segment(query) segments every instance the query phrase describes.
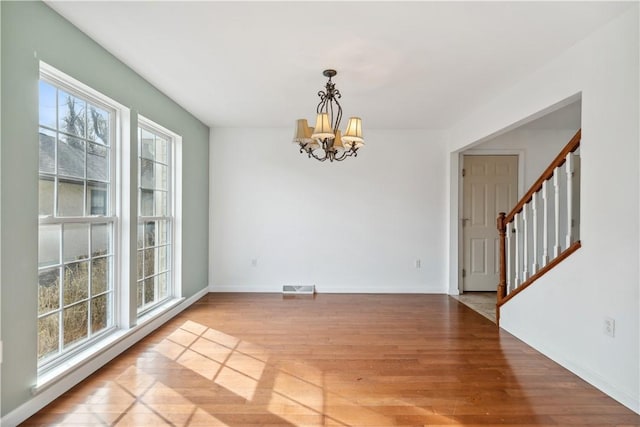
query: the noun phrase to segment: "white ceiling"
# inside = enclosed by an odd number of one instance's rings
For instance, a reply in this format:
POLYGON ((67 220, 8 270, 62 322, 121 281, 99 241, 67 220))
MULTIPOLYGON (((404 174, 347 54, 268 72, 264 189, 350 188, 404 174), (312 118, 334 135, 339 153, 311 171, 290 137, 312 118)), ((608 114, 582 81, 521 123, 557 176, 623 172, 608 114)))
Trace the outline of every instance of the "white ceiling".
POLYGON ((339 72, 334 81, 341 92, 345 117, 360 115, 366 128, 447 128, 492 96, 494 92, 516 81, 553 58, 633 4, 616 2, 217 2, 84 2, 46 1, 50 6, 161 90, 209 126, 241 127, 269 127, 292 126, 296 118, 313 118, 318 100, 316 93, 325 85, 322 69, 335 68, 339 72))

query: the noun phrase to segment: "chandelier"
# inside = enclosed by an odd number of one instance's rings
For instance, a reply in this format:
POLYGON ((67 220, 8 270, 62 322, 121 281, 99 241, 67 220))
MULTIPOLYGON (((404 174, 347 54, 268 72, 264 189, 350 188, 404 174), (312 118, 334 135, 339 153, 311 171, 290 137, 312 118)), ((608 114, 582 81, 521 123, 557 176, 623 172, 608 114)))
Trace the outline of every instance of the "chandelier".
POLYGON ((342 113, 342 109, 338 100, 342 96, 331 79, 338 73, 334 70, 328 69, 322 73, 328 80, 324 90, 319 91, 320 102, 317 106, 317 114, 315 128, 310 128, 306 119, 297 120, 293 142, 298 144, 301 152, 320 161, 340 161, 352 156, 357 156, 357 152, 364 144, 362 133, 362 123, 359 117, 350 117, 345 131, 342 135, 339 129, 342 113))

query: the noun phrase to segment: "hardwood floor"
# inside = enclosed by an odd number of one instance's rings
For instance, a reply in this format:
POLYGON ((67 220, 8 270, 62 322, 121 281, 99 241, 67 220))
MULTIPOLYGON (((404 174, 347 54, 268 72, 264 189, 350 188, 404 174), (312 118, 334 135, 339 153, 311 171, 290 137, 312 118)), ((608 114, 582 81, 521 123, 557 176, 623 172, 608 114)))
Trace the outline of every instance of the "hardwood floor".
POLYGON ((35 415, 22 425, 237 426, 331 426, 504 425, 640 425, 640 417, 507 333, 496 328, 495 324, 446 295, 331 295, 285 298, 277 294, 210 294, 35 415))
POLYGON ((452 296, 452 298, 456 299, 473 310, 492 321, 494 324, 496 321, 496 310, 497 292, 472 291, 474 292, 466 292, 462 294, 452 296))

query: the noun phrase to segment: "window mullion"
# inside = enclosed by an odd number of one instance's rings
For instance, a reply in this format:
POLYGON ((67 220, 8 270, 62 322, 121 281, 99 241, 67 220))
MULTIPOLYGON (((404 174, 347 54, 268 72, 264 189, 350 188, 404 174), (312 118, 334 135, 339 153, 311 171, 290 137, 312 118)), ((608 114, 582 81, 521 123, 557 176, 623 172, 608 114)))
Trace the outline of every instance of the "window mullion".
POLYGON ((47 216, 39 217, 39 224, 43 225, 54 224, 81 223, 95 224, 96 223, 113 223, 117 221, 117 217, 113 216, 100 216, 78 217, 63 217, 47 216))

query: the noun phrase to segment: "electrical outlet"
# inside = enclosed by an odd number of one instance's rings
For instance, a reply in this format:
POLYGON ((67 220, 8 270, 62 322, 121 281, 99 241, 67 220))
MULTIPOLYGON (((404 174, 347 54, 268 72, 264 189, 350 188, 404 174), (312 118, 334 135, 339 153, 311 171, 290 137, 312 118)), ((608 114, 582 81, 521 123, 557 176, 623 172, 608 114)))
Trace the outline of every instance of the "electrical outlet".
POLYGON ((258 259, 257 258, 253 258, 251 261, 251 263, 252 267, 256 267, 258 262, 258 259))
POLYGON ((421 269, 421 261, 420 259, 416 259, 415 262, 415 268, 419 269, 420 267, 421 269))
POLYGON ((604 334, 614 338, 615 335, 615 320, 611 318, 607 317, 605 317, 603 326, 604 330, 604 334))

